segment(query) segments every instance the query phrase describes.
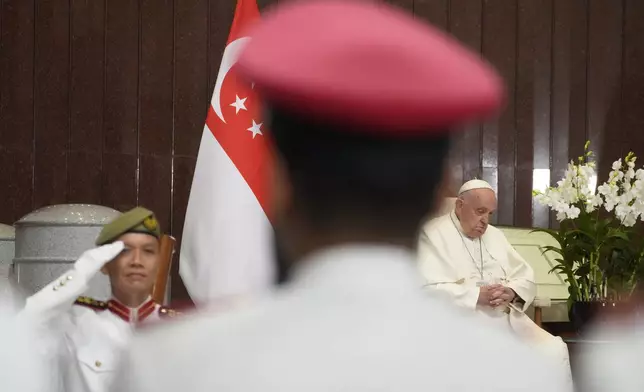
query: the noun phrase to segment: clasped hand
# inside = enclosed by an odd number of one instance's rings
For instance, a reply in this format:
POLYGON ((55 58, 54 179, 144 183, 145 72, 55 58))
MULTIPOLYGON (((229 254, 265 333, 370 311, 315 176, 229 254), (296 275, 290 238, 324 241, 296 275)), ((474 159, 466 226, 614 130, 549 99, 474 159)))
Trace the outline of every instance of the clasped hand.
POLYGON ((511 288, 503 286, 499 284, 489 285, 480 287, 480 291, 479 295, 478 304, 483 306, 500 307, 498 306, 504 307, 508 305, 512 301, 513 301, 516 295, 514 291, 511 288))

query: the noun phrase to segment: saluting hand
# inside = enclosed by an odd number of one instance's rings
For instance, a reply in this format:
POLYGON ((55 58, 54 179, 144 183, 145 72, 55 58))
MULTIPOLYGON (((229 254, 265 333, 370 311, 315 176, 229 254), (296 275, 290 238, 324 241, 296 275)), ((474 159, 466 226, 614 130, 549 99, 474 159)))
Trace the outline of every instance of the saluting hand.
POLYGON ((124 248, 124 243, 121 241, 117 241, 112 243, 88 250, 82 254, 75 264, 75 269, 85 276, 91 277, 95 274, 107 263, 119 255, 119 254, 124 248))

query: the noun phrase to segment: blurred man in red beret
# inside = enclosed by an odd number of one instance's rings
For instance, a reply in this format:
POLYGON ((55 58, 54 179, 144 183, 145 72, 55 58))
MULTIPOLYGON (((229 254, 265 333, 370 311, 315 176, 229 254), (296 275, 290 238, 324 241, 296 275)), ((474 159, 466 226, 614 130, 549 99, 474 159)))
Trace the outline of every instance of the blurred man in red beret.
POLYGON ((205 315, 140 338, 128 355, 113 391, 225 391, 230 392, 277 391, 562 391, 558 373, 521 343, 423 293, 413 253, 419 223, 443 197, 445 167, 452 131, 462 123, 494 115, 502 105, 503 89, 498 75, 474 53, 409 15, 381 3, 328 0, 280 4, 259 23, 237 64, 239 73, 253 84, 267 105, 266 122, 278 154, 275 164, 274 227, 291 276, 281 293, 252 308, 224 315, 205 315), (525 368, 540 375, 527 383, 525 368))

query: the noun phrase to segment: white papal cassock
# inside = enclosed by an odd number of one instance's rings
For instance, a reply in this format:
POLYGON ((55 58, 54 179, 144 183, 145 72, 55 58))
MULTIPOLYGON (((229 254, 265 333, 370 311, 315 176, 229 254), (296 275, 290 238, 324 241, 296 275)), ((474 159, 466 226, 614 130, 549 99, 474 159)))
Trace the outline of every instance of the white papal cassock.
POLYGON ((466 236, 453 210, 451 212, 426 223, 420 234, 418 253, 420 270, 426 281, 426 287, 429 291, 446 296, 459 306, 474 311, 496 325, 501 330, 505 330, 550 356, 560 363, 568 382, 572 388, 568 350, 566 345, 559 337, 555 337, 539 327, 524 313, 534 299, 536 292, 533 269, 514 249, 500 230, 489 224, 481 239, 471 239, 466 236), (525 303, 512 303, 505 309, 477 306, 480 284, 488 285, 501 284, 514 290, 525 303))

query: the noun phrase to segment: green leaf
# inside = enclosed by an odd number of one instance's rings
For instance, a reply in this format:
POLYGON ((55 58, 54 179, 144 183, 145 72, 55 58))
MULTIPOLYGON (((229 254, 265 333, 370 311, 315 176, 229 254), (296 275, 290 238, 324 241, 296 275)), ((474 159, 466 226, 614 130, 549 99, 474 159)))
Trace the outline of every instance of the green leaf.
POLYGON ((564 257, 564 254, 561 248, 548 245, 550 246, 544 246, 542 252, 541 252, 543 256, 546 252, 554 252, 564 257))
POLYGON ((532 232, 529 233, 539 232, 543 232, 548 234, 555 238, 559 238, 560 235, 558 231, 552 229, 542 228, 536 228, 530 231, 532 232))
POLYGON ((559 243, 561 248, 564 248, 565 244, 564 234, 559 232, 555 230, 542 228, 538 228, 533 230, 529 233, 533 233, 540 232, 545 233, 549 235, 553 238, 559 243))
POLYGON ((592 234, 592 230, 572 229, 574 230, 570 230, 565 234, 568 235, 577 235, 583 237, 584 237, 590 240, 594 240, 594 236, 592 234))
POLYGON ((554 261, 558 263, 558 264, 570 269, 572 269, 574 264, 574 260, 572 259, 555 258, 554 261))
POLYGON ((549 273, 558 272, 566 273, 569 269, 564 265, 560 264, 554 266, 550 269, 549 273))
POLYGON ((627 234, 621 231, 617 231, 617 230, 612 233, 606 236, 607 239, 614 239, 612 238, 621 239, 627 241, 629 241, 629 238, 627 234))

